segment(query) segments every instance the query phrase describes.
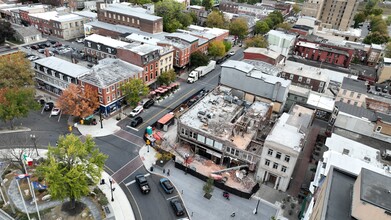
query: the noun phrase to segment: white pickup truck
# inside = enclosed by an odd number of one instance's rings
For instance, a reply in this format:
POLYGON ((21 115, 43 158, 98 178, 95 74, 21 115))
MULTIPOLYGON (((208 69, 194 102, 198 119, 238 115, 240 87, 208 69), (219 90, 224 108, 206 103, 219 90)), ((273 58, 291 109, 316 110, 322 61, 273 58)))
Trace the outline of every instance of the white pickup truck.
POLYGON ((189 74, 187 82, 189 83, 193 83, 195 82, 202 77, 206 75, 210 72, 214 70, 216 65, 216 61, 212 60, 211 60, 207 66, 201 66, 197 68, 191 72, 189 74))

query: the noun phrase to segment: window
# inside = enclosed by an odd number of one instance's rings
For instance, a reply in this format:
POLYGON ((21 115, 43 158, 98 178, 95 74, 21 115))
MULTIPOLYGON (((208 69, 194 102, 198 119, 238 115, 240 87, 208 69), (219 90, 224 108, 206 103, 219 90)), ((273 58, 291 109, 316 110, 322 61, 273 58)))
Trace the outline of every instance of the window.
POLYGON ((158 75, 158 71, 156 69, 155 73, 155 77, 159 76, 158 75))
POLYGON ((106 93, 108 94, 110 90, 108 89, 110 88, 106 88, 106 93))
POLYGON ((145 82, 149 81, 148 80, 148 76, 146 74, 145 76, 145 82))
POLYGON ((381 126, 377 126, 375 131, 378 132, 380 132, 382 128, 381 126))
POLYGON ((99 44, 97 44, 97 49, 100 50, 101 50, 101 45, 99 44))
POLYGON ((146 66, 145 69, 145 71, 148 71, 148 66, 146 66))
POLYGON ((281 159, 281 153, 279 152, 276 153, 276 158, 279 159, 281 159))
POLYGON ((152 70, 153 69, 153 65, 151 64, 150 66, 150 70, 152 70))
POLYGON ((282 75, 282 77, 285 77, 285 72, 283 72, 282 75))
POLYGON ((158 63, 157 61, 155 67, 157 68, 158 67, 158 63))
POLYGON ((87 42, 87 46, 90 47, 91 47, 91 42, 87 42))
POLYGON ((289 79, 292 80, 293 79, 293 75, 291 74, 290 73, 289 79))
POLYGON ((361 96, 361 94, 359 92, 357 95, 357 98, 360 98, 361 96))
POLYGON ((306 81, 307 84, 310 84, 311 80, 312 79, 307 78, 306 81))
POLYGON ((324 82, 320 82, 319 86, 322 87, 324 86, 324 82))
POLYGON ((132 23, 134 23, 134 18, 132 18, 132 23))
POLYGON ((117 97, 120 97, 120 91, 118 89, 117 93, 117 97))
POLYGON ((302 78, 301 75, 298 79, 299 82, 302 82, 302 78))
POLYGON ((341 94, 346 95, 347 91, 348 90, 343 90, 343 93, 341 94))
POLYGON ((270 165, 270 160, 265 160, 265 165, 268 166, 270 165))
POLYGON ((290 156, 286 155, 284 160, 287 162, 291 161, 290 160, 290 156))
POLYGON ((111 53, 112 51, 112 49, 111 48, 107 48, 108 53, 111 53))
POLYGON ((282 165, 281 171, 285 173, 287 169, 287 167, 283 166, 282 165))
POLYGON ((111 90, 114 91, 115 90, 115 86, 113 86, 115 85, 111 86, 111 90))
POLYGON ((100 88, 98 88, 98 93, 101 94, 102 94, 102 89, 100 88))
POLYGON ((137 23, 139 26, 139 19, 137 19, 137 23))
POLYGON ((350 93, 350 97, 353 97, 354 93, 352 90, 350 93))
POLYGON ((127 17, 127 22, 129 22, 129 17, 127 17))
POLYGON ((267 154, 269 155, 273 155, 273 150, 271 149, 269 149, 267 154))
POLYGON ((278 168, 278 163, 273 163, 273 168, 276 169, 278 168))
POLYGON ((110 96, 107 97, 107 102, 110 102, 110 96))

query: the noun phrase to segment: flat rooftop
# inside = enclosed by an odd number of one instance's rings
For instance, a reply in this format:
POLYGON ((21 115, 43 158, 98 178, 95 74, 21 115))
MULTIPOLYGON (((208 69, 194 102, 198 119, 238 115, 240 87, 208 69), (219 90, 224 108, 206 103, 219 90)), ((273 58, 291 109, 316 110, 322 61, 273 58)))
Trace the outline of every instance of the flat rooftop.
POLYGON ((148 14, 147 10, 140 7, 135 7, 129 6, 122 4, 111 4, 107 6, 109 7, 104 8, 104 10, 117 13, 126 15, 136 17, 147 20, 152 21, 156 21, 163 18, 154 15, 148 14))
POLYGON ((304 134, 300 134, 298 127, 291 125, 287 123, 289 118, 290 118, 290 114, 284 113, 283 113, 274 126, 269 134, 266 139, 267 142, 272 142, 280 144, 297 152, 300 152, 302 148, 301 145, 300 147, 302 138, 304 138, 304 134))
POLYGON ((163 47, 149 44, 131 43, 132 44, 125 45, 123 48, 127 49, 135 53, 140 55, 141 56, 145 55, 157 50, 159 51, 164 48, 163 47))
POLYGON ((318 109, 326 110, 327 111, 332 112, 334 108, 335 103, 333 97, 330 97, 319 93, 311 92, 310 93, 308 97, 307 104, 312 106, 318 109))
POLYGON ((283 72, 288 73, 293 73, 293 74, 302 76, 306 78, 309 78, 319 80, 325 82, 329 82, 331 78, 335 80, 341 80, 338 78, 342 78, 347 74, 343 74, 339 72, 330 70, 328 69, 323 69, 311 66, 310 66, 300 63, 288 60, 287 59, 284 65, 280 65, 282 69, 283 72))
POLYGON ((47 12, 39 13, 29 14, 30 18, 31 17, 37 18, 45 20, 50 20, 54 18, 58 15, 58 12, 56 11, 51 11, 47 12))
POLYGON ((241 121, 244 114, 251 120, 255 118, 263 118, 269 110, 270 106, 269 104, 261 102, 255 102, 250 105, 245 112, 244 112, 245 108, 242 100, 237 100, 229 94, 232 89, 220 86, 201 99, 198 103, 194 105, 180 117, 181 123, 191 128, 200 130, 205 133, 219 137, 222 141, 231 141, 237 148, 245 150, 255 134, 255 129, 252 128, 240 135, 233 131, 236 123, 241 121))
POLYGON ((110 58, 106 58, 99 61, 99 63, 91 68, 91 73, 83 76, 79 80, 86 82, 99 88, 106 88, 114 84, 137 75, 142 72, 143 72, 143 68, 137 66, 121 60, 117 59, 110 58))
POLYGON ((276 52, 272 50, 266 48, 250 47, 245 50, 244 49, 244 53, 251 53, 260 54, 270 58, 275 59, 279 58, 281 55, 282 57, 281 53, 276 52))
POLYGON ((50 20, 61 22, 64 22, 77 20, 84 19, 85 17, 75 14, 65 14, 67 15, 62 15, 56 16, 50 20))
POLYGON ((312 122, 315 111, 311 109, 295 104, 289 113, 291 115, 290 116, 287 121, 287 124, 294 126, 300 129, 301 131, 306 132, 312 122))
POLYGON ((107 37, 96 34, 93 34, 85 38, 85 40, 90 41, 97 43, 98 43, 109 46, 115 48, 119 47, 123 47, 129 45, 129 43, 107 37))
POLYGON ((242 61, 248 64, 250 64, 254 66, 256 70, 261 72, 267 75, 276 76, 278 76, 281 72, 281 68, 275 66, 271 64, 261 61, 257 60, 243 59, 242 61))
POLYGON ((62 73, 72 77, 77 78, 82 76, 86 74, 91 70, 87 68, 67 61, 53 56, 49 56, 51 57, 48 57, 36 60, 33 62, 35 63, 62 73))
POLYGON ((391 212, 391 199, 390 195, 391 187, 391 177, 386 176, 363 168, 361 171, 361 177, 360 198, 361 200, 388 211, 391 212))

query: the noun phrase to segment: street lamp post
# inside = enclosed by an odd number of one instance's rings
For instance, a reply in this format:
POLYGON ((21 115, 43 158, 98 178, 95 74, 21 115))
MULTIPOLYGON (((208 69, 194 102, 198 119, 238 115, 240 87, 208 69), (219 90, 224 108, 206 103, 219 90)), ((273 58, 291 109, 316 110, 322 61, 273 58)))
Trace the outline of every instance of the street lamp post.
POLYGON ((113 191, 115 190, 112 188, 113 180, 111 179, 109 179, 110 184, 111 196, 111 201, 114 202, 113 191))
POLYGON ((256 207, 253 212, 253 214, 257 214, 258 208, 259 207, 260 199, 259 198, 256 206, 256 207))
POLYGON ((37 156, 39 156, 38 149, 37 151, 36 137, 34 134, 30 134, 30 137, 32 140, 33 141, 37 156))

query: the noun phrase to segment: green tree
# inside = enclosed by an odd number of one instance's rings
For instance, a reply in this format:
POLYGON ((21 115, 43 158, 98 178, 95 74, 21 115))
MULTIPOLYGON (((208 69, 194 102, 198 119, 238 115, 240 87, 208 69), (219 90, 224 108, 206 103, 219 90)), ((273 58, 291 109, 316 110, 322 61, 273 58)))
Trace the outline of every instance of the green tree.
POLYGON ((378 32, 383 34, 387 34, 388 36, 388 31, 386 22, 382 17, 381 15, 377 16, 372 16, 372 17, 370 24, 372 29, 372 32, 378 32))
POLYGON ((285 23, 280 23, 275 27, 278 28, 286 30, 290 30, 292 27, 292 25, 288 23, 284 22, 285 23))
POLYGON ((374 43, 375 44, 380 44, 387 43, 389 41, 389 37, 388 34, 386 34, 378 32, 372 32, 366 36, 363 41, 363 43, 368 44, 374 43))
POLYGON ((268 47, 268 43, 266 39, 262 36, 258 35, 252 38, 248 38, 245 42, 246 48, 251 47, 267 48, 268 47))
POLYGON ((31 67, 31 62, 25 58, 25 54, 20 52, 9 55, 0 57, 0 88, 7 87, 19 87, 30 86, 34 84, 33 79, 34 74, 31 67))
POLYGON ((236 36, 241 40, 243 40, 248 34, 248 29, 247 20, 243 18, 238 18, 231 22, 231 23, 229 27, 229 33, 232 35, 236 36))
POLYGON ((10 122, 11 129, 14 129, 14 121, 16 118, 27 117, 30 110, 35 110, 39 109, 39 104, 34 100, 35 96, 35 89, 28 87, 22 87, 18 88, 0 88, 0 119, 5 123, 10 122))
POLYGON ((89 183, 91 180, 95 186, 99 182, 107 156, 99 152, 99 149, 95 147, 95 143, 91 136, 87 136, 84 142, 81 141, 79 137, 73 134, 70 134, 66 136, 60 136, 57 147, 48 146, 47 161, 37 168, 37 172, 43 176, 48 185, 48 189, 50 194, 53 199, 58 199, 63 201, 69 198, 71 202, 71 209, 75 208, 75 201, 80 199, 90 193, 89 183))
POLYGON ((267 25, 268 25, 269 29, 273 29, 274 27, 274 23, 271 18, 268 17, 263 20, 267 25))
POLYGON ((364 13, 367 16, 371 14, 372 13, 372 9, 377 5, 379 0, 368 0, 365 6, 364 13))
POLYGON ((13 38, 15 32, 13 28, 12 30, 11 23, 8 22, 4 20, 0 20, 0 44, 2 44, 4 43, 6 39, 13 38))
POLYGON ((191 0, 190 3, 190 5, 196 5, 201 6, 202 2, 201 4, 201 0, 191 0))
POLYGON ((204 6, 206 10, 208 10, 212 8, 213 6, 214 1, 212 0, 202 0, 202 6, 204 6))
POLYGON ((142 5, 150 3, 152 3, 152 1, 150 0, 129 0, 129 3, 131 3, 135 5, 142 5))
POLYGON ((387 27, 388 26, 390 26, 391 24, 391 15, 389 15, 386 20, 387 27))
POLYGON ((388 42, 386 45, 384 53, 384 56, 388 58, 391 58, 391 42, 388 42))
POLYGON ((273 27, 280 23, 282 23, 284 20, 283 16, 280 11, 274 11, 270 13, 267 17, 271 19, 273 22, 273 27))
POLYGON ((224 28, 226 23, 224 17, 222 13, 218 11, 212 11, 207 17, 206 21, 206 25, 207 27, 211 27, 224 28))
POLYGON ((383 9, 379 8, 375 8, 371 10, 371 14, 375 16, 382 15, 383 13, 383 9))
POLYGON ((360 12, 356 14, 354 18, 354 28, 358 28, 358 25, 363 22, 365 21, 367 16, 363 13, 365 12, 360 12))
POLYGON ((300 7, 297 3, 297 1, 292 7, 292 11, 296 14, 297 14, 301 11, 300 7))
POLYGON ((210 56, 215 57, 213 58, 220 57, 224 56, 226 52, 225 50, 225 46, 223 42, 221 41, 214 41, 209 44, 209 46, 208 51, 210 56))
POLYGON ((181 23, 182 27, 187 27, 193 23, 193 19, 190 13, 182 13, 178 14, 178 16, 177 20, 181 23))
POLYGON ((174 0, 162 0, 164 1, 157 2, 155 5, 155 14, 163 18, 163 27, 164 31, 169 32, 174 32, 178 29, 181 29, 187 27, 190 23, 191 25, 192 21, 189 22, 189 17, 191 20, 191 15, 182 15, 184 14, 188 14, 183 10, 185 9, 183 4, 178 2, 174 0))
POLYGON ((159 76, 158 75, 157 82, 161 85, 169 85, 170 83, 175 81, 177 76, 176 75, 175 71, 172 69, 169 70, 164 72, 159 76))
POLYGON ((192 19, 192 23, 195 24, 199 23, 198 22, 198 17, 196 13, 194 12, 190 12, 189 15, 190 15, 192 19))
POLYGON ((214 180, 212 178, 208 178, 203 187, 203 190, 205 194, 209 195, 213 192, 214 188, 214 180))
POLYGON ((136 106, 137 104, 141 99, 141 97, 142 97, 148 94, 149 90, 148 86, 146 86, 142 80, 143 79, 130 79, 127 83, 123 84, 120 89, 121 89, 125 96, 125 100, 132 106, 136 106))
POLYGON ((254 28, 254 33, 257 34, 264 34, 268 33, 270 29, 268 25, 265 21, 257 21, 254 28))
POLYGON ((192 53, 190 57, 191 66, 194 67, 202 66, 206 66, 208 64, 209 60, 208 56, 203 53, 199 51, 195 51, 197 52, 192 53))
POLYGON ((228 41, 223 41, 223 43, 225 47, 225 51, 228 52, 232 47, 232 43, 228 41))

